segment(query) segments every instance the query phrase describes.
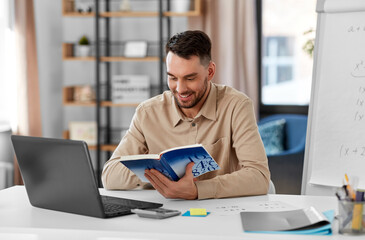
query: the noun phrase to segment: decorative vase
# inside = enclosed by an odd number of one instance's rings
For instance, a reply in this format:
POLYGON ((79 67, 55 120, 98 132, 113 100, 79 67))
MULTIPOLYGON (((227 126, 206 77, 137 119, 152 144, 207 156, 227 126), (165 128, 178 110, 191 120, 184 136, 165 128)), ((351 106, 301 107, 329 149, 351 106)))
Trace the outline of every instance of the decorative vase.
POLYGON ((78 48, 78 55, 81 57, 86 57, 90 56, 90 46, 86 45, 79 45, 78 48))

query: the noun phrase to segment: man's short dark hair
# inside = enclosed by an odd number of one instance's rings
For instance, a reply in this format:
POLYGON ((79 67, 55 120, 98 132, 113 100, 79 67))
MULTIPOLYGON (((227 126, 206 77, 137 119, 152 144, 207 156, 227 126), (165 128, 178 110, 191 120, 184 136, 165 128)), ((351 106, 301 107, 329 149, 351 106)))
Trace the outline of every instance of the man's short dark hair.
POLYGON ((165 49, 167 55, 170 51, 180 57, 186 59, 190 59, 191 56, 199 56, 201 64, 207 66, 211 60, 211 41, 207 34, 201 31, 197 30, 190 30, 184 32, 178 33, 171 37, 167 43, 165 49))

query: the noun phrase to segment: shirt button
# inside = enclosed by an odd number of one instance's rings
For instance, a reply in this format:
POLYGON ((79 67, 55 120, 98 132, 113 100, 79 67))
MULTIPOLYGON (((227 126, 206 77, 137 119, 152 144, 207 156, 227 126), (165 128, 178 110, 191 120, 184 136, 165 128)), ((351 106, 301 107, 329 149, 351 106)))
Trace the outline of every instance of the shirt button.
POLYGON ((194 123, 192 123, 192 126, 195 127, 197 125, 194 123))

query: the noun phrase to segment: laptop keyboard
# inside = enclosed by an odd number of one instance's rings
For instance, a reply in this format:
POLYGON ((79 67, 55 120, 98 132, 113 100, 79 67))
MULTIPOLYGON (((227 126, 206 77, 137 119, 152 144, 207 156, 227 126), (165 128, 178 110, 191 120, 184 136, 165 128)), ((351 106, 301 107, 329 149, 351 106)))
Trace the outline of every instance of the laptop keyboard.
POLYGON ((130 208, 128 207, 123 206, 115 204, 105 203, 104 204, 104 209, 106 213, 124 212, 128 212, 129 211, 130 213, 130 208))
POLYGON ((130 199, 127 199, 108 196, 102 195, 102 200, 104 204, 112 204, 121 205, 130 209, 137 208, 145 209, 148 208, 157 208, 162 206, 162 204, 148 202, 130 199))
POLYGON ((131 209, 139 208, 143 209, 150 208, 157 208, 162 206, 162 204, 142 201, 129 199, 119 198, 108 196, 101 195, 102 200, 104 207, 105 214, 109 217, 114 216, 132 214, 131 209))

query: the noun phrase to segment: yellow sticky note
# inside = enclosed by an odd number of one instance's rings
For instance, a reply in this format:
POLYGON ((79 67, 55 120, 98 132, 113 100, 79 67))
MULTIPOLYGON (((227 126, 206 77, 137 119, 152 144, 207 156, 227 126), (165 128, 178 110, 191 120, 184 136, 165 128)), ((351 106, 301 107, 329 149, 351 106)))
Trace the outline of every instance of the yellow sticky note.
POLYGON ((207 215, 207 213, 206 209, 202 208, 190 208, 190 215, 207 215))

